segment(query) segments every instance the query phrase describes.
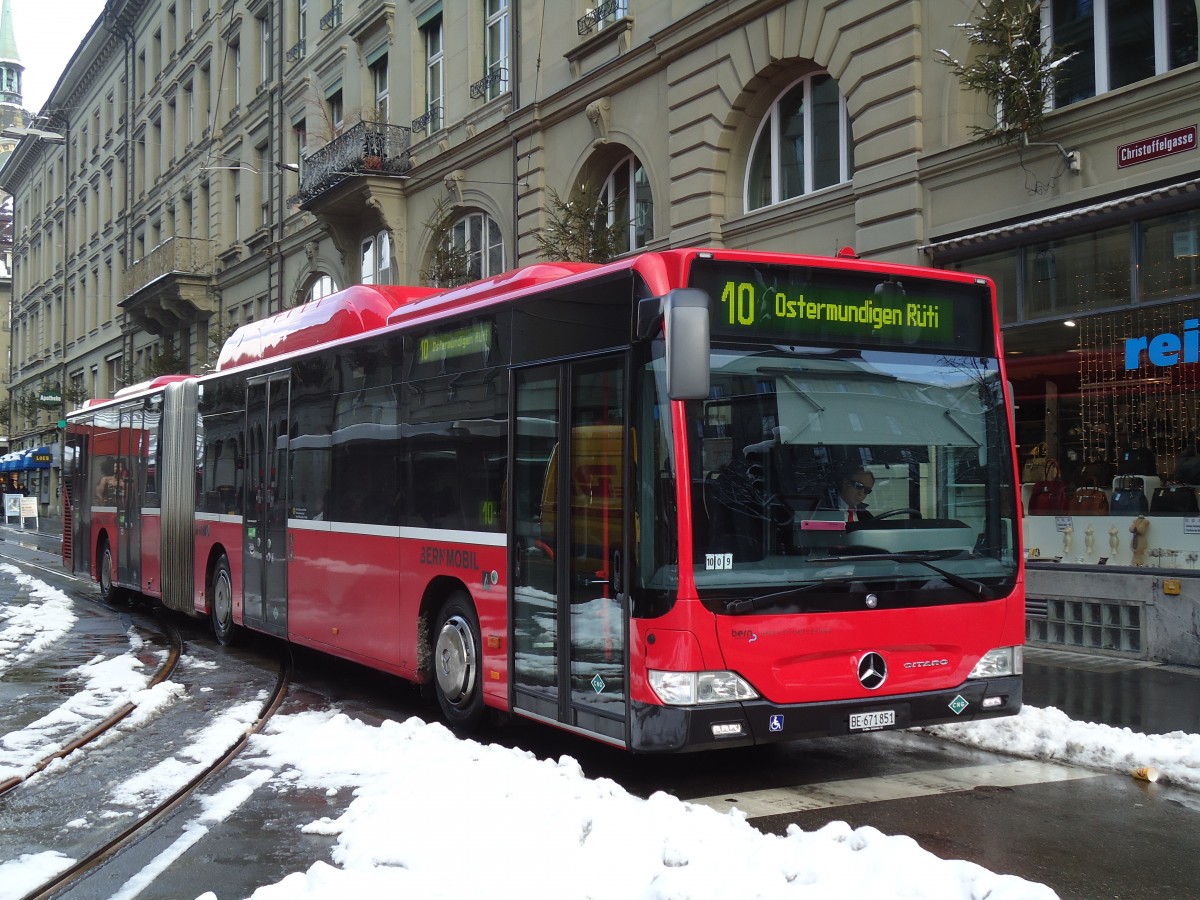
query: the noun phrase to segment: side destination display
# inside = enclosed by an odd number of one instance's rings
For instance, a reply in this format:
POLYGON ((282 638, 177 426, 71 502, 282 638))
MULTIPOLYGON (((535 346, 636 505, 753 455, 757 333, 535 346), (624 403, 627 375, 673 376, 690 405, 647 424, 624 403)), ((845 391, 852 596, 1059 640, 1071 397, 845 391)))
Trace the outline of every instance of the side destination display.
POLYGON ((865 276, 857 272, 757 266, 699 259, 693 266, 691 285, 706 290, 710 299, 712 337, 796 343, 847 343, 949 352, 970 352, 981 347, 991 312, 990 298, 984 285, 934 283, 918 277, 879 281, 879 274, 865 276))

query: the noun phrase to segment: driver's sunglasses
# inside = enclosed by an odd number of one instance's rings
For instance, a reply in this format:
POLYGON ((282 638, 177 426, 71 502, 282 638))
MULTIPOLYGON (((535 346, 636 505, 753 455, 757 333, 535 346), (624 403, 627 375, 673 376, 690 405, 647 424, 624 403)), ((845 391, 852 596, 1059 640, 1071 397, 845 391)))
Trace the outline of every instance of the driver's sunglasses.
POLYGON ((864 495, 871 495, 873 488, 857 480, 848 480, 849 484, 856 489, 864 493, 864 495))

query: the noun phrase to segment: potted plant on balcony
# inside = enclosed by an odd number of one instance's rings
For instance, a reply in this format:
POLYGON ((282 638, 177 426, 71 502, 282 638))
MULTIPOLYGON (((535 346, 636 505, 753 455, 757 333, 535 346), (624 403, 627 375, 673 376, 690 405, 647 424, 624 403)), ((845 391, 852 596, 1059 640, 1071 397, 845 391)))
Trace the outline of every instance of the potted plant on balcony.
POLYGON ((386 145, 385 123, 374 116, 364 116, 361 121, 361 127, 363 131, 363 157, 362 164, 365 170, 378 171, 382 169, 386 145))

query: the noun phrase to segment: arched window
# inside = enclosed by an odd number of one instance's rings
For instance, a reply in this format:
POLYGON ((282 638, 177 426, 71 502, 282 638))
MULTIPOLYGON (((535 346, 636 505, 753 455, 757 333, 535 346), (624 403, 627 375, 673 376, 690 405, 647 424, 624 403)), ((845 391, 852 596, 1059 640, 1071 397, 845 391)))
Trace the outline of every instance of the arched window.
POLYGON ((454 247, 466 251, 468 258, 468 275, 470 280, 486 278, 502 273, 505 267, 503 240, 499 226, 493 218, 483 212, 474 212, 461 217, 451 229, 450 240, 454 247))
POLYGON ((332 277, 326 274, 320 272, 311 283, 303 302, 307 302, 314 301, 338 291, 338 288, 332 277))
POLYGON ((628 225, 617 233, 617 253, 625 253, 643 248, 654 237, 653 222, 653 200, 646 170, 635 155, 630 155, 619 162, 609 174, 603 186, 599 201, 608 209, 609 225, 628 225))
POLYGON ((853 144, 848 114, 836 80, 827 73, 819 72, 806 76, 789 87, 773 104, 760 126, 751 151, 746 184, 745 203, 747 210, 756 209, 850 180, 853 172, 853 144))

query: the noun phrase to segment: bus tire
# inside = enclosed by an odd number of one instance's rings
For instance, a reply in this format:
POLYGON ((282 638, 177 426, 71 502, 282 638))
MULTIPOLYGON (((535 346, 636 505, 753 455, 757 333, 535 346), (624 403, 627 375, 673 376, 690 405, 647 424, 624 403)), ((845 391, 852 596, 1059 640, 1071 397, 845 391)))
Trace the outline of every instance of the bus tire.
POLYGON ((241 630, 233 620, 233 593, 229 562, 226 556, 222 554, 214 567, 209 584, 209 604, 212 627, 217 641, 225 647, 237 642, 241 630))
POLYGON ((114 568, 115 562, 110 543, 106 537, 102 537, 97 551, 98 579, 102 598, 107 602, 114 602, 120 598, 121 590, 116 586, 114 578, 114 568))
POLYGON ((485 713, 481 672, 481 646, 478 618, 470 598, 465 592, 457 591, 449 596, 440 608, 433 633, 435 642, 433 656, 434 676, 433 685, 444 718, 452 728, 464 731, 476 730, 482 723, 485 713))

